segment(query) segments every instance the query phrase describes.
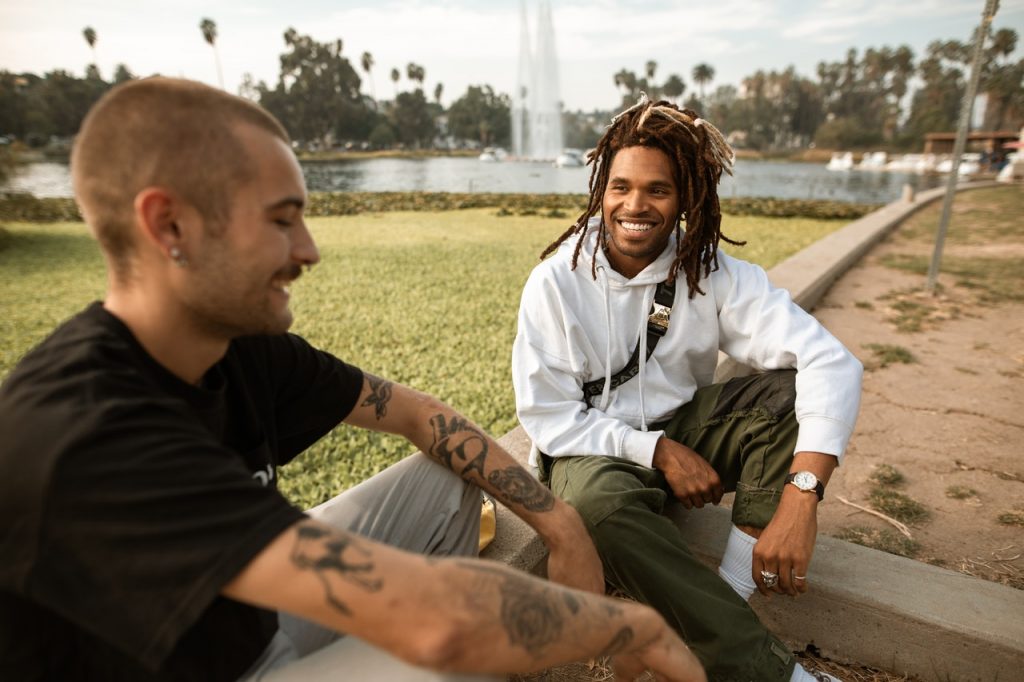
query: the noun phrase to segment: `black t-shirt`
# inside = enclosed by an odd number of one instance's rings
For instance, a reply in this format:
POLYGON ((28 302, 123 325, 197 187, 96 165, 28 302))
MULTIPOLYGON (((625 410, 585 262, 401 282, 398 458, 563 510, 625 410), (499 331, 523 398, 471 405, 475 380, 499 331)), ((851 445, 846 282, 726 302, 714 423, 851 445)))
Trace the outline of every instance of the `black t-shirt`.
POLYGON ((122 322, 96 303, 69 321, 23 359, 0 390, 0 679, 236 679, 256 659, 276 629, 276 615, 220 596, 219 591, 274 538, 304 515, 277 492, 275 471, 333 428, 351 412, 363 382, 361 372, 293 335, 238 338, 197 387, 181 381, 149 356, 122 322))

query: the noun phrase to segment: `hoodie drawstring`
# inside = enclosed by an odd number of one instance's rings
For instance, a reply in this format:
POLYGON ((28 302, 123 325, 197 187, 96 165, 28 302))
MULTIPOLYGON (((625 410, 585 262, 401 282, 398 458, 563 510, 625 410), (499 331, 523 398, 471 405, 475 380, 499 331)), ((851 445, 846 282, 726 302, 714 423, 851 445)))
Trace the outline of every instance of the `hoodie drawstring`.
MULTIPOLYGON (((641 320, 639 347, 639 394, 641 425, 641 431, 645 432, 648 431, 646 419, 644 397, 645 392, 644 387, 644 383, 647 355, 646 351, 647 347, 648 323, 646 314, 641 320)), ((651 308, 656 289, 656 285, 651 285, 646 288, 644 297, 642 310, 646 312, 651 308)))
MULTIPOLYGON (((610 393, 612 376, 611 357, 613 330, 610 296, 610 287, 607 275, 603 266, 597 265, 598 278, 601 283, 604 302, 605 321, 606 327, 605 370, 604 384, 598 409, 606 412, 610 399, 610 393)), ((639 389, 641 428, 645 433, 648 429, 644 397, 644 380, 646 367, 647 355, 645 351, 647 347, 647 315, 641 319, 639 335, 639 389)), ((652 284, 645 289, 642 306, 642 310, 647 311, 651 308, 657 286, 652 284)))
POLYGON ((606 333, 606 342, 605 365, 606 371, 599 409, 605 411, 610 401, 610 389, 612 376, 611 363, 611 347, 613 334, 611 313, 610 296, 610 289, 607 276, 604 267, 599 265, 597 268, 598 276, 602 283, 605 313, 606 333))

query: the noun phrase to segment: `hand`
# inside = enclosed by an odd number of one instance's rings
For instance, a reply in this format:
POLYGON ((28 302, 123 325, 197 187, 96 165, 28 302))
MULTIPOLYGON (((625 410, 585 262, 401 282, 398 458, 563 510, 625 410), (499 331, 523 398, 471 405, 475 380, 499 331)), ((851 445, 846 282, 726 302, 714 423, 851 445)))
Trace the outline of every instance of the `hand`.
POLYGON ((814 548, 817 530, 816 512, 818 500, 814 493, 802 492, 787 484, 775 514, 771 521, 761 534, 753 550, 752 572, 754 581, 761 593, 768 596, 772 591, 793 596, 806 592, 808 587, 807 574, 814 548), (779 575, 777 585, 770 589, 765 586, 761 573, 762 569, 779 575))
POLYGON ((646 671, 651 671, 658 682, 706 682, 706 675, 698 659, 672 630, 665 626, 661 636, 639 650, 614 656, 612 662, 616 680, 632 681, 646 671))
POLYGON ((562 518, 557 525, 559 531, 556 536, 542 537, 549 550, 547 566, 547 575, 550 580, 570 587, 602 595, 606 592, 602 564, 592 540, 578 512, 572 506, 560 501, 557 506, 561 513, 562 518))
POLYGON ((706 504, 718 504, 725 492, 719 476, 709 463, 690 448, 663 436, 658 440, 652 462, 653 466, 662 472, 673 492, 686 509, 694 507, 701 508, 706 504))

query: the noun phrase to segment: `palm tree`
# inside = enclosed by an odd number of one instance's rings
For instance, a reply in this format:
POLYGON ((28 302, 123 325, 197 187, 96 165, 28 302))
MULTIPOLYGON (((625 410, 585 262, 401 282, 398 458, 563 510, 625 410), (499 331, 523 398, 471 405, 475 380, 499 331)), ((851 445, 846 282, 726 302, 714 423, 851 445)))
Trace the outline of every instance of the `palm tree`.
POLYGON ((416 81, 420 84, 421 88, 425 78, 425 68, 412 62, 411 62, 406 66, 406 74, 409 79, 416 81))
POLYGON ((392 68, 390 75, 390 77, 393 82, 393 86, 396 99, 397 97, 397 85, 401 75, 400 71, 396 68, 392 68))
POLYGON ((670 74, 663 85, 662 90, 665 96, 673 100, 678 106, 678 100, 685 91, 686 87, 685 83, 679 75, 675 74, 670 74))
POLYGON ((714 68, 705 63, 700 63, 694 67, 692 74, 694 80, 698 85, 700 89, 700 98, 703 102, 704 96, 704 85, 712 81, 715 74, 714 68))
POLYGON ((654 80, 654 76, 657 68, 657 62, 653 60, 648 60, 645 65, 645 71, 648 81, 653 84, 654 80))
POLYGON ((91 27, 86 27, 83 31, 83 35, 91 50, 93 55, 93 64, 98 66, 98 62, 95 49, 95 45, 97 38, 97 32, 91 27))
POLYGON ((440 105, 443 92, 443 83, 439 82, 435 85, 434 94, 434 98, 438 105, 440 105))
POLYGON ((638 82, 635 74, 627 69, 623 68, 613 76, 616 87, 622 87, 626 92, 625 99, 634 98, 635 100, 638 82))
POLYGON ((364 51, 361 56, 361 66, 370 79, 371 85, 371 93, 374 99, 376 99, 375 92, 375 86, 372 74, 372 69, 374 65, 374 60, 371 53, 367 51, 364 51))
POLYGON ((220 86, 223 91, 224 84, 222 71, 218 52, 216 47, 217 29, 215 22, 208 18, 204 18, 200 23, 199 27, 206 42, 213 48, 220 86))

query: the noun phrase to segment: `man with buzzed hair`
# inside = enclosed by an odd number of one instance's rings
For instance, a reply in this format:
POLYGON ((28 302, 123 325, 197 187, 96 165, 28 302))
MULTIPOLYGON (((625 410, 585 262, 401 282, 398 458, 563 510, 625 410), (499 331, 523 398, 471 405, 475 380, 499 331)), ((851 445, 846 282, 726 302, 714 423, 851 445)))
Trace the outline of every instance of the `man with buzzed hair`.
POLYGON ((705 680, 697 660, 654 610, 594 595, 602 583, 600 563, 578 514, 537 483, 479 428, 434 398, 366 373, 290 335, 289 285, 320 257, 302 216, 307 197, 302 174, 281 124, 253 103, 195 83, 158 78, 121 85, 103 97, 84 120, 71 157, 76 197, 108 263, 107 296, 66 322, 24 358, 0 388, 0 557, 0 679, 256 680, 277 670, 293 679, 443 679, 426 668, 464 674, 524 671, 609 654, 626 675, 649 667, 666 680, 705 680), (276 472, 340 422, 403 435, 422 451, 307 514, 289 504, 276 489, 276 472), (533 525, 550 549, 549 575, 567 588, 476 559, 481 488, 533 525))
POLYGON ((580 218, 541 255, 556 254, 535 268, 523 291, 512 369, 519 419, 535 445, 531 458, 555 493, 580 511, 602 558, 606 577, 616 588, 657 609, 693 648, 713 680, 812 680, 783 644, 766 630, 746 602, 754 591, 798 595, 814 580, 808 572, 815 542, 817 505, 850 437, 859 404, 861 363, 783 291, 772 286, 763 270, 717 250, 723 236, 717 186, 723 172, 731 172, 733 155, 719 131, 692 111, 645 98, 615 118, 591 155, 590 201, 580 218), (689 550, 678 528, 662 513, 670 499, 690 508, 719 503, 725 491, 735 491, 731 531, 718 573, 704 566, 689 550), (763 373, 716 384, 713 379, 720 350, 763 373))

